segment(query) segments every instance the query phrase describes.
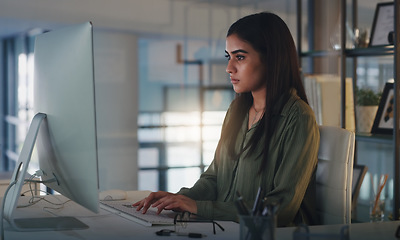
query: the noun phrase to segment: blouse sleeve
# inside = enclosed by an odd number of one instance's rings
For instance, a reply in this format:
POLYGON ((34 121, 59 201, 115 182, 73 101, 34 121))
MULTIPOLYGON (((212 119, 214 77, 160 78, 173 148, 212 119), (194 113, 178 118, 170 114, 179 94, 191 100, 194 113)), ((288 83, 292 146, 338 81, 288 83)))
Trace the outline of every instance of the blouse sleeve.
MULTIPOLYGON (((228 220, 237 219, 237 212, 233 202, 225 202, 217 201, 218 191, 217 181, 218 163, 214 154, 214 159, 208 168, 191 188, 181 188, 177 194, 181 194, 186 196, 192 199, 196 200, 198 210, 198 214, 203 217, 210 219, 224 219, 228 220)), ((229 108, 226 114, 222 128, 222 132, 226 124, 228 117, 229 119, 230 108, 229 108)), ((219 141, 218 145, 222 143, 219 141)))
POLYGON ((182 188, 178 193, 186 196, 192 199, 196 200, 197 210, 197 214, 205 218, 210 219, 229 220, 236 219, 237 213, 235 209, 234 203, 230 202, 222 202, 216 201, 217 197, 217 184, 215 172, 215 161, 213 161, 209 168, 202 174, 200 178, 195 184, 192 188, 182 188))
POLYGON ((205 172, 204 172, 194 185, 194 186, 190 188, 182 187, 178 193, 186 196, 192 199, 197 200, 215 200, 217 197, 217 185, 216 168, 216 164, 214 160, 205 172))
POLYGON ((182 188, 178 193, 186 196, 196 201, 197 209, 197 214, 205 218, 210 219, 228 220, 232 220, 237 218, 237 213, 233 202, 223 202, 217 201, 217 175, 216 173, 217 165, 215 158, 208 168, 201 176, 199 180, 195 183, 193 187, 189 188, 182 188))

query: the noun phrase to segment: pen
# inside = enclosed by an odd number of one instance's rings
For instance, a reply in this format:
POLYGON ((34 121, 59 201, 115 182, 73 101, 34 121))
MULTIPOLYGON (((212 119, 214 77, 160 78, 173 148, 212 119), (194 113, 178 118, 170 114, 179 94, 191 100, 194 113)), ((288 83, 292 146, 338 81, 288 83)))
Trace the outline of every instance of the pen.
POLYGON ((279 208, 282 201, 281 200, 279 201, 273 202, 265 205, 263 210, 262 211, 262 216, 275 216, 279 208))
POLYGON ((260 187, 259 187, 256 197, 255 201, 254 202, 252 210, 252 215, 254 216, 256 215, 260 212, 261 208, 260 210, 262 202, 263 201, 261 201, 263 193, 264 192, 262 188, 260 187))
POLYGON ((244 201, 243 198, 237 190, 238 199, 235 201, 235 205, 240 215, 249 215, 249 210, 244 201))

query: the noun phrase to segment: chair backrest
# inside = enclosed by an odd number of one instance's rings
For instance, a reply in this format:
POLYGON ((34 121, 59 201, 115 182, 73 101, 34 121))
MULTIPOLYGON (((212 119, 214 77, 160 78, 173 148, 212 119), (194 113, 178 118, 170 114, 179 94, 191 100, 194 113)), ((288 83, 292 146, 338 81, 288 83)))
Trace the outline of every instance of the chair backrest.
POLYGON ((354 154, 355 134, 345 129, 329 126, 319 126, 320 134, 320 144, 318 156, 318 164, 316 176, 317 184, 317 212, 320 218, 321 224, 350 224, 351 219, 352 186, 353 170, 354 154))

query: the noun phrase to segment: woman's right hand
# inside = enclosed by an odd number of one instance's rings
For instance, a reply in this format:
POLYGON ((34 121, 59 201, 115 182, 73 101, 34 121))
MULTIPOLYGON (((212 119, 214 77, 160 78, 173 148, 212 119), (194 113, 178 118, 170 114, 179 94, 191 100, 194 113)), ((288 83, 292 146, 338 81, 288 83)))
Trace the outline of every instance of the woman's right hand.
POLYGON ((138 211, 142 210, 142 212, 144 215, 151 206, 154 203, 158 200, 164 197, 169 195, 173 195, 173 194, 168 192, 162 191, 157 191, 159 192, 154 192, 150 193, 147 197, 133 204, 134 207, 138 207, 137 208, 136 210, 138 211))
POLYGON ((160 191, 158 192, 153 192, 149 194, 149 196, 144 199, 133 204, 133 206, 136 206, 138 211, 142 210, 142 214, 146 213, 150 206, 154 207, 158 209, 157 214, 160 214, 164 210, 170 210, 177 211, 181 212, 186 211, 193 213, 197 213, 197 206, 196 201, 186 196, 178 194, 169 193, 169 192, 160 191))

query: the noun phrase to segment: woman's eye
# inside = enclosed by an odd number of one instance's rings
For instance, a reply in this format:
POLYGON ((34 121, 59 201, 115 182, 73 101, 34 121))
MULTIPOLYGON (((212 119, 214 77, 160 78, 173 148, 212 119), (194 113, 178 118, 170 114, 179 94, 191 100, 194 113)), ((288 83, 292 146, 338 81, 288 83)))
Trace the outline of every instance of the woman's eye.
POLYGON ((231 59, 229 54, 225 54, 225 58, 228 60, 230 60, 231 59))
POLYGON ((237 55, 236 58, 237 60, 241 60, 245 59, 245 57, 241 55, 237 55))

